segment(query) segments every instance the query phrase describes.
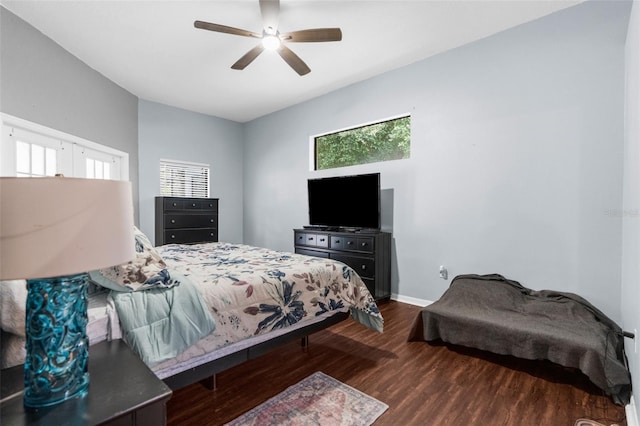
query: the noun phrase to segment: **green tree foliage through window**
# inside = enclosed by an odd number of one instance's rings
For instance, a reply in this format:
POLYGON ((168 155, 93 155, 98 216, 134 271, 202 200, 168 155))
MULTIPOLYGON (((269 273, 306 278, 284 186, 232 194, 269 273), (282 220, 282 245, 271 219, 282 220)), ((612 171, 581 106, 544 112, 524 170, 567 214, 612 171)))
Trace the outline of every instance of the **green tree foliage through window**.
POLYGON ((407 116, 374 124, 316 137, 315 142, 315 162, 316 170, 321 170, 354 165, 410 158, 410 116, 407 116))

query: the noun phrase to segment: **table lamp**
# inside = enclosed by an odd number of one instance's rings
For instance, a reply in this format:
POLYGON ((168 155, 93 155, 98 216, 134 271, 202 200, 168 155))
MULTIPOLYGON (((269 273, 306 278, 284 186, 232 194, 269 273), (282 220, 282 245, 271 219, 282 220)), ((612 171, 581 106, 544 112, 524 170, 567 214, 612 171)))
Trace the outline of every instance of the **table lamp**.
POLYGON ((57 177, 1 177, 0 182, 0 280, 27 279, 25 386, 24 401, 25 407, 41 407, 53 405, 72 398, 86 395, 89 389, 87 319, 87 299, 88 271, 124 263, 135 258, 131 182, 57 177))

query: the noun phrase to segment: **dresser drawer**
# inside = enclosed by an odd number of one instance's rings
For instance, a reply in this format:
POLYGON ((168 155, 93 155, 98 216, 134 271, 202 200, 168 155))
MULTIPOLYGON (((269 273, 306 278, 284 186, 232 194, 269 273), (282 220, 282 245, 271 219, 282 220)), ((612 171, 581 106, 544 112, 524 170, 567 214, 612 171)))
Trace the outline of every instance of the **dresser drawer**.
POLYGON ((164 215, 164 223, 165 229, 186 228, 205 228, 216 227, 217 217, 209 213, 207 214, 187 214, 172 213, 164 215))
POLYGON ((203 210, 206 210, 218 212, 218 199, 205 199, 201 201, 201 206, 203 210))
POLYGON ((169 244, 173 243, 178 244, 187 243, 210 242, 214 242, 218 240, 218 231, 214 228, 207 228, 205 229, 178 229, 165 231, 165 244, 169 244))
POLYGON ((358 251, 368 253, 374 253, 374 239, 371 237, 362 237, 335 235, 326 234, 304 233, 295 232, 295 238, 294 245, 301 245, 325 248, 329 248, 333 250, 358 251))
POLYGON ((354 269, 356 273, 363 278, 369 278, 373 279, 375 276, 375 259, 369 258, 331 253, 330 258, 344 263, 354 269))
POLYGON ((354 237, 343 237, 342 240, 343 246, 342 248, 346 250, 355 250, 357 249, 356 242, 356 238, 354 237))
POLYGON ((296 248, 295 252, 298 254, 322 258, 329 258, 329 253, 326 252, 307 249, 304 249, 296 248))
POLYGON ((294 235, 294 245, 305 245, 306 239, 306 235, 307 234, 303 233, 296 232, 294 235))
POLYGON ((218 199, 199 199, 179 198, 171 197, 169 198, 164 198, 163 203, 163 207, 165 212, 169 211, 182 210, 192 211, 195 210, 218 211, 218 199))
POLYGON ((314 234, 306 234, 305 236, 305 240, 304 245, 312 246, 316 246, 316 235, 314 234))
POLYGON ((301 245, 313 247, 328 248, 329 244, 330 236, 326 234, 305 233, 297 232, 294 235, 294 246, 299 246, 301 245))
POLYGON ((185 200, 185 210, 201 210, 209 212, 213 211, 218 212, 218 200, 216 199, 210 200, 212 199, 199 199, 193 200, 185 200))
POLYGON ((345 242, 345 238, 341 236, 331 236, 330 239, 330 248, 336 250, 340 250, 344 249, 345 242))
POLYGON ((317 234, 316 237, 316 245, 317 247, 328 248, 329 246, 329 236, 325 234, 317 234))
POLYGON ((373 253, 374 251, 374 241, 373 237, 357 237, 356 240, 356 250, 369 253, 373 253))
POLYGON ((163 211, 179 210, 183 210, 184 208, 184 200, 180 198, 164 198, 163 203, 163 211))

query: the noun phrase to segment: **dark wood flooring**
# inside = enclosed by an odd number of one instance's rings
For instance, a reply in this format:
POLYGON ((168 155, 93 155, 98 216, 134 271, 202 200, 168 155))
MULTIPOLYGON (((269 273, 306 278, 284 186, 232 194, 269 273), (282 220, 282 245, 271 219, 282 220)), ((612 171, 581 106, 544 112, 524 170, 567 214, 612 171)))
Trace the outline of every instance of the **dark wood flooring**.
POLYGON ((218 390, 210 391, 200 384, 195 384, 175 392, 168 404, 168 422, 169 426, 196 425, 220 425, 237 417, 316 371, 321 371, 388 404, 389 408, 374 425, 528 425, 573 426, 578 418, 589 418, 605 424, 626 425, 624 408, 615 404, 578 372, 569 371, 549 362, 523 360, 460 347, 422 342, 407 342, 408 334, 420 308, 393 301, 379 305, 385 320, 385 331, 381 334, 369 330, 350 319, 311 336, 309 349, 303 350, 298 343, 292 343, 256 359, 221 373, 217 377, 218 390))

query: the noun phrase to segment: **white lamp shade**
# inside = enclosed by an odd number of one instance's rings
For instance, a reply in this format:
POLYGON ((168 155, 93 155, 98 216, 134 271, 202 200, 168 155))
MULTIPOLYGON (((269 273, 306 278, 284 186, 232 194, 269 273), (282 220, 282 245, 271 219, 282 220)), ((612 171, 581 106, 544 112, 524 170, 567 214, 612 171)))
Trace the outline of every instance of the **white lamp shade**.
POLYGON ((55 277, 80 273, 128 262, 135 257, 133 226, 133 208, 131 182, 120 181, 56 177, 28 178, 1 177, 0 182, 0 280, 55 277))

